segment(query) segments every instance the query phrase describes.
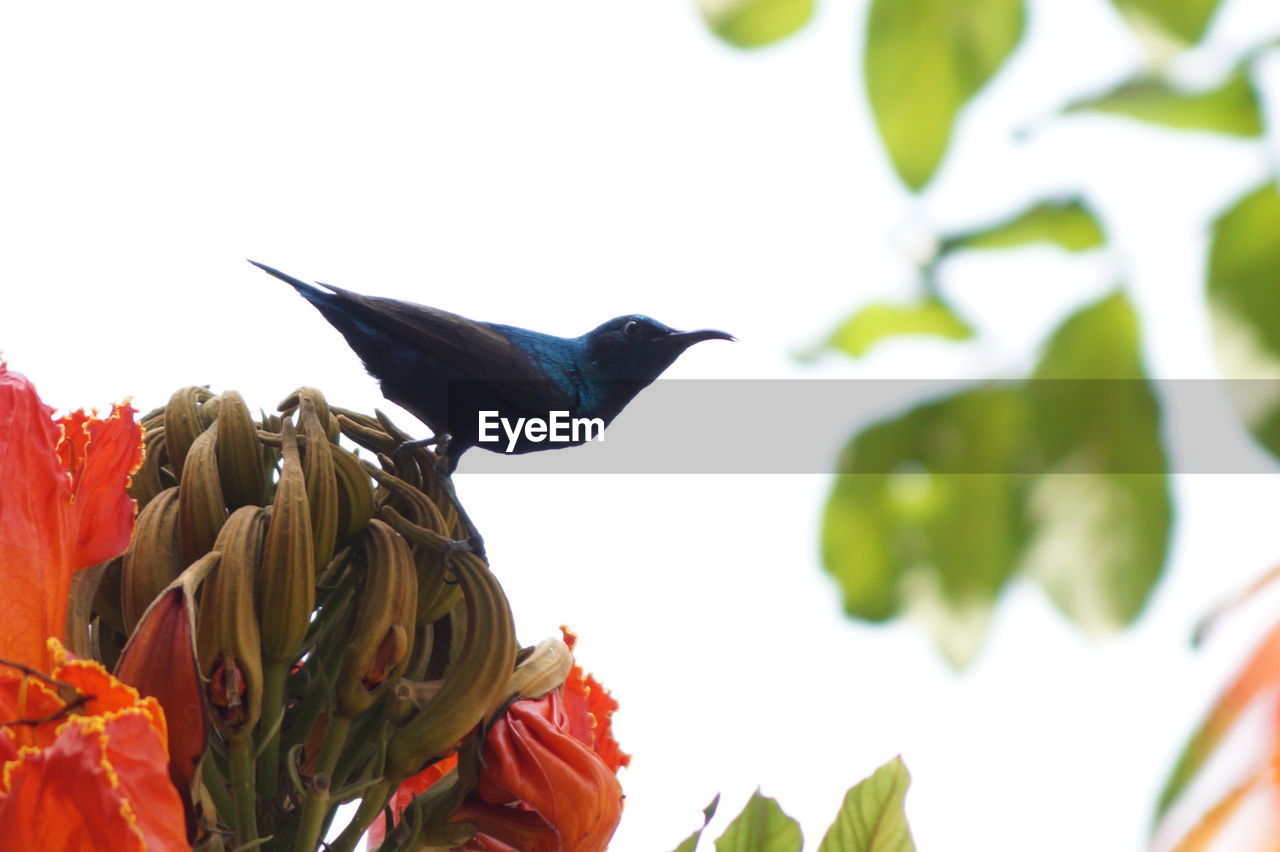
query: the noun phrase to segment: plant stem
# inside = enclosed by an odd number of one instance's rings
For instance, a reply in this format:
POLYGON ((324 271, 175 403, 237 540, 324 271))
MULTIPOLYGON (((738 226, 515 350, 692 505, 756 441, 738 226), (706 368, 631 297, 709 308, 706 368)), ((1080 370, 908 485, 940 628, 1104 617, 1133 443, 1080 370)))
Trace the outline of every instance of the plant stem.
POLYGON ((317 847, 329 807, 332 788, 332 773, 350 732, 351 719, 332 715, 328 720, 315 772, 306 789, 295 848, 296 852, 313 852, 317 847))
POLYGON ((225 781, 220 775, 217 767, 211 755, 206 755, 201 762, 201 771, 203 783, 211 798, 217 811, 218 820, 233 829, 237 827, 237 815, 235 805, 226 788, 225 781))
POLYGON ((229 762, 232 785, 234 789, 236 806, 238 838, 241 845, 252 842, 258 838, 256 819, 256 797, 254 780, 253 741, 247 734, 238 738, 229 744, 229 762))
POLYGON ((274 800, 276 796, 279 771, 279 758, 282 726, 277 724, 283 708, 288 670, 288 663, 282 662, 266 661, 263 670, 262 713, 260 730, 268 733, 269 738, 261 748, 261 755, 257 767, 258 790, 265 799, 274 800))
POLYGON ((361 838, 383 810, 395 786, 390 780, 383 779, 367 790, 352 820, 329 847, 330 852, 352 852, 361 838))

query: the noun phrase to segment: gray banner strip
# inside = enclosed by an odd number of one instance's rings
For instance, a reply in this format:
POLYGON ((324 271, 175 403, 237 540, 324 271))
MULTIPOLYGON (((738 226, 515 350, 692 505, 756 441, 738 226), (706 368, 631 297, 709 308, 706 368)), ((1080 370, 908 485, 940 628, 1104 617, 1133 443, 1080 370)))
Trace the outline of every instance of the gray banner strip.
MULTIPOLYGON (((660 380, 642 392, 605 431, 603 441, 520 455, 504 455, 475 448, 464 456, 460 468, 463 473, 591 473, 618 474, 833 473, 841 452, 854 434, 869 425, 897 418, 913 407, 970 391, 1005 390, 1026 394, 1032 409, 1100 428, 1127 429, 1126 420, 1153 393, 1162 405, 1158 436, 1170 461, 1170 473, 1274 473, 1278 468, 1270 455, 1249 437, 1245 423, 1263 427, 1280 413, 1280 380, 1069 381, 841 380, 660 380)), ((1075 457, 1067 472, 1156 473, 1148 453, 1129 459, 1123 452, 1105 460, 1075 457)), ((948 468, 958 473, 1008 473, 962 457, 948 468)), ((1020 468, 1024 474, 1064 470, 1060 462, 1046 461, 1043 470, 1020 468)), ((886 473, 864 458, 867 473, 886 473)))

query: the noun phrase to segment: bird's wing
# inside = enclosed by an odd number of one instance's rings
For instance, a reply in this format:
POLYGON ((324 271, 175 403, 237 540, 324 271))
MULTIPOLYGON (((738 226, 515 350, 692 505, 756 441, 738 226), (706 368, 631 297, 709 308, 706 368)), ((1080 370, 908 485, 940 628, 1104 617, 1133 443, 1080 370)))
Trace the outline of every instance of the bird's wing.
MULTIPOLYGON (((415 353, 437 371, 440 379, 471 382, 510 404, 534 412, 542 412, 552 408, 573 410, 576 403, 525 350, 516 345, 493 326, 430 307, 388 298, 366 296, 331 285, 321 284, 333 293, 336 310, 363 326, 364 337, 374 331, 372 344, 392 363, 404 363, 407 353, 415 353)), ((322 307, 328 318, 343 331, 342 326, 322 307)), ((369 367, 369 355, 356 348, 369 367)))

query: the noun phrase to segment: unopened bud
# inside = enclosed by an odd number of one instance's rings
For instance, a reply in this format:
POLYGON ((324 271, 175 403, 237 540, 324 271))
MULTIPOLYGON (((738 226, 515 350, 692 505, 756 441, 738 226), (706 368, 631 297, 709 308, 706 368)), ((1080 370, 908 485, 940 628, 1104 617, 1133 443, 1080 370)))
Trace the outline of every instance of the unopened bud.
POLYGON ((540 698, 563 685, 574 663, 572 652, 567 644, 558 638, 551 636, 518 657, 518 663, 507 684, 507 695, 530 699, 540 698))
POLYGON ((335 444, 331 444, 338 498, 337 544, 344 544, 358 536, 373 515, 373 491, 369 474, 356 456, 335 444))
POLYGON ((179 498, 179 523, 184 564, 190 564, 211 550, 214 542, 227 518, 227 512, 219 478, 216 454, 217 431, 210 427, 200 434, 191 445, 184 464, 181 478, 179 498))
POLYGON ((208 695, 214 719, 229 741, 248 736, 257 722, 261 712, 262 670, 259 624, 254 603, 254 585, 267 525, 265 510, 248 505, 231 514, 214 547, 221 555, 219 563, 207 581, 202 596, 198 626, 198 648, 201 671, 209 678, 208 695))
POLYGON ((218 436, 217 454, 221 485, 229 508, 234 509, 247 505, 261 505, 265 487, 262 448, 257 436, 257 428, 241 395, 234 391, 226 391, 221 395, 216 424, 218 436))
POLYGON ((360 543, 364 568, 364 584, 359 596, 354 623, 338 680, 336 698, 338 715, 351 717, 368 708, 386 684, 399 676, 408 662, 417 601, 415 569, 409 547, 405 541, 383 522, 371 520, 360 543))
POLYGON ((125 626, 130 633, 143 613, 159 593, 180 574, 184 565, 178 524, 179 488, 173 487, 161 492, 139 513, 130 545, 123 558, 121 599, 125 626))
POLYGON ((208 389, 200 387, 187 387, 179 390, 173 394, 164 410, 165 443, 170 465, 175 476, 181 477, 187 454, 195 440, 206 428, 201 422, 200 411, 200 403, 210 398, 212 394, 208 389))
POLYGON ((259 578, 259 587, 262 612, 262 653, 269 661, 282 662, 290 659, 304 639, 315 603, 315 565, 308 498, 295 434, 291 422, 284 421, 282 435, 283 464, 273 503, 259 578))
POLYGON ((303 465, 307 496, 310 512, 315 561, 318 566, 326 566, 332 557, 338 530, 339 503, 333 456, 329 439, 312 397, 302 396, 298 416, 298 433, 303 439, 303 465))

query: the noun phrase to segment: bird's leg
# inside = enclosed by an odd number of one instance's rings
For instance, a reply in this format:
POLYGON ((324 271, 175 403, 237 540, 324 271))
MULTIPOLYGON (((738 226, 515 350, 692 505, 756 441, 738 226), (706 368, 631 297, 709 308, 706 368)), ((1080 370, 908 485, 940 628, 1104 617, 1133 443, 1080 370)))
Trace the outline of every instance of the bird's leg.
MULTIPOLYGON (((472 552, 487 563, 487 555, 482 537, 458 498, 452 482, 451 462, 448 455, 448 450, 453 437, 448 433, 441 433, 426 440, 436 445, 437 460, 434 472, 438 483, 452 502, 467 535, 466 539, 450 542, 445 552, 446 564, 450 555, 457 552, 472 552)), ((421 441, 413 441, 400 446, 421 445, 421 441)))
POLYGON ((465 539, 450 542, 446 547, 446 563, 451 554, 457 552, 472 552, 487 563, 487 556, 482 536, 457 497, 452 481, 452 475, 447 469, 449 460, 442 456, 437 466, 436 472, 437 480, 452 502, 458 514, 459 519, 466 533, 465 539))

